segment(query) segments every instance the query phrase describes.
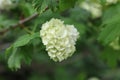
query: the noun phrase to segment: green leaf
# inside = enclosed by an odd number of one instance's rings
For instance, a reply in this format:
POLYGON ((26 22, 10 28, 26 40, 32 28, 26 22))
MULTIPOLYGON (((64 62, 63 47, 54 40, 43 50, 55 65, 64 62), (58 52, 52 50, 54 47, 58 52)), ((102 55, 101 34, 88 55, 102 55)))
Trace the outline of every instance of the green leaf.
POLYGON ((18 47, 23 46, 27 44, 28 44, 28 43, 31 39, 30 35, 28 34, 26 35, 24 35, 19 38, 14 44, 14 47, 18 47))
POLYGON ((25 64, 30 65, 30 64, 32 60, 33 50, 33 46, 32 45, 28 45, 28 46, 21 47, 19 51, 20 52, 18 53, 23 55, 22 61, 23 60, 25 64))
POLYGON ((39 32, 35 33, 31 35, 27 34, 22 36, 15 42, 13 46, 16 47, 20 47, 25 45, 29 43, 30 41, 31 40, 37 37, 39 37, 39 32))
POLYGON ((39 37, 40 37, 40 33, 38 32, 35 33, 31 35, 31 39, 33 39, 39 37))
POLYGON ((72 7, 74 7, 75 3, 77 0, 59 0, 59 7, 61 11, 67 10, 68 9, 72 7))
POLYGON ((49 0, 33 0, 33 5, 36 10, 37 11, 41 13, 42 12, 47 8, 49 4, 49 0))
POLYGON ((119 24, 114 23, 116 24, 108 24, 103 30, 100 34, 98 39, 102 41, 103 41, 103 42, 105 45, 110 43, 112 41, 119 36, 120 36, 120 24, 118 23, 119 24))
POLYGON ((35 9, 33 7, 30 3, 24 3, 26 4, 21 3, 20 6, 19 6, 22 12, 25 16, 26 17, 27 17, 35 13, 35 9))
POLYGON ((8 58, 12 52, 13 50, 13 46, 11 46, 7 48, 5 52, 5 58, 8 58))
POLYGON ((101 57, 105 62, 106 60, 106 62, 108 65, 109 66, 112 68, 115 68, 117 66, 117 62, 120 58, 119 55, 120 57, 119 51, 120 53, 120 51, 113 50, 112 48, 108 47, 106 48, 105 48, 101 55, 101 57))
POLYGON ((106 21, 113 20, 116 18, 116 19, 119 19, 120 17, 119 17, 119 14, 120 14, 120 3, 117 4, 115 5, 112 5, 111 7, 109 7, 104 11, 104 13, 103 13, 103 18, 102 19, 104 22, 103 23, 106 23, 106 21), (115 18, 113 19, 113 18, 115 18))
POLYGON ((21 68, 21 64, 23 64, 20 62, 24 61, 26 64, 30 64, 31 62, 31 56, 32 50, 31 52, 32 48, 33 47, 29 46, 31 47, 27 46, 26 47, 18 48, 17 48, 12 47, 8 48, 12 50, 9 50, 10 55, 9 53, 8 63, 8 67, 12 69, 12 70, 16 70, 20 68, 21 68), (27 50, 30 49, 29 51, 27 50), (27 52, 27 53, 26 54, 26 52, 27 52), (29 53, 29 54, 28 55, 28 53, 29 53))
POLYGON ((17 21, 18 20, 10 19, 9 18, 9 17, 3 14, 0 14, 0 31, 3 29, 9 28, 10 27, 16 23, 17 21))
POLYGON ((16 54, 17 48, 13 48, 13 50, 8 60, 8 67, 12 69, 15 68, 16 69, 20 68, 20 64, 22 64, 20 62, 22 58, 22 55, 17 53, 16 54))
POLYGON ((42 13, 45 9, 49 7, 49 9, 53 10, 53 12, 56 8, 57 10, 57 0, 29 0, 29 3, 30 1, 33 5, 34 9, 36 9, 36 11, 39 11, 37 12, 42 13))
POLYGON ((111 7, 106 11, 105 12, 103 18, 103 22, 102 26, 104 27, 100 34, 98 39, 104 43, 105 45, 110 43, 111 42, 116 38, 120 36, 120 21, 119 23, 120 19, 120 5, 116 5, 111 7))

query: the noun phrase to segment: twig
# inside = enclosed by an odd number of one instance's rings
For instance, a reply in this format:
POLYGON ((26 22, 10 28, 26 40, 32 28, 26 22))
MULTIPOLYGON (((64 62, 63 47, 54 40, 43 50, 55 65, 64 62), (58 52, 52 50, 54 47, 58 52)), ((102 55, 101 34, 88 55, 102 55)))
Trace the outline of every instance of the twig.
POLYGON ((40 14, 36 13, 34 14, 33 15, 29 17, 19 21, 19 22, 14 25, 13 25, 8 28, 4 30, 0 31, 0 35, 1 35, 10 30, 11 29, 17 28, 18 26, 24 24, 24 23, 29 21, 35 18, 40 14))
MULTIPOLYGON (((19 22, 12 26, 11 26, 8 28, 4 30, 0 31, 0 35, 2 35, 11 29, 17 28, 18 26, 24 24, 24 23, 29 21, 35 18, 40 14, 37 13, 33 14, 33 15, 29 17, 19 21, 19 22)), ((48 10, 50 8, 48 7, 45 9, 44 10, 42 13, 48 10)))

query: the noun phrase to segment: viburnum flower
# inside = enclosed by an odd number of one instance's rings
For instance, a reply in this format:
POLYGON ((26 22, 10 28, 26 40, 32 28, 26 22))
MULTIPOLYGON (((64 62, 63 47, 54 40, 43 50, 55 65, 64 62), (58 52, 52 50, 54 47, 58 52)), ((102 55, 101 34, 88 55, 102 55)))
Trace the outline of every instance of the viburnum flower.
POLYGON ((43 24, 41 29, 40 32, 40 36, 42 39, 43 44, 46 46, 46 50, 48 51, 48 55, 51 56, 49 57, 55 61, 59 61, 59 62, 65 59, 66 59, 72 55, 75 51, 76 50, 75 45, 77 40, 79 36, 79 32, 77 30, 74 26, 75 25, 65 25, 64 22, 59 19, 54 19, 54 18, 50 20, 50 21, 43 24))
POLYGON ((13 4, 11 0, 0 0, 0 9, 3 10, 9 10, 13 4))
POLYGON ((106 0, 107 4, 114 4, 118 2, 118 0, 106 0))
POLYGON ((101 16, 102 14, 102 7, 99 2, 96 2, 96 3, 89 0, 86 0, 82 2, 80 6, 84 9, 91 13, 91 14, 93 18, 97 18, 101 16))

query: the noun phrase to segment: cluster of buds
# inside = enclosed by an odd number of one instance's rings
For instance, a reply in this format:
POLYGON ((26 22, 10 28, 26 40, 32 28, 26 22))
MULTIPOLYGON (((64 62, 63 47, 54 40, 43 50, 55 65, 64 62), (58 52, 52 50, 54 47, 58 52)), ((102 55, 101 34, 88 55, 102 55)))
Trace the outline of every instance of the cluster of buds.
POLYGON ((41 29, 40 32, 40 36, 42 39, 43 44, 46 46, 46 51, 47 49, 48 54, 52 60, 53 59, 55 61, 59 61, 59 62, 65 59, 66 59, 72 55, 75 51, 76 50, 75 45, 77 40, 79 36, 79 34, 77 30, 74 26, 75 25, 65 25, 64 22, 58 19, 54 19, 54 18, 50 20, 50 21, 43 24, 41 29))

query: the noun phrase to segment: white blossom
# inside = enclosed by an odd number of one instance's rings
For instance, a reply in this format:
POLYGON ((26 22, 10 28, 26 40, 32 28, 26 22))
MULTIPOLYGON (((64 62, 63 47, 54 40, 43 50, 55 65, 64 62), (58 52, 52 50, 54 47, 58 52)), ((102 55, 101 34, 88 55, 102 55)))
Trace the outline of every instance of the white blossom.
POLYGON ((118 2, 118 0, 106 0, 107 4, 114 4, 118 2))
POLYGON ((0 0, 0 9, 3 10, 9 10, 11 7, 13 5, 11 0, 0 0))
POLYGON ((77 40, 79 36, 79 34, 77 30, 74 26, 75 25, 65 25, 64 22, 58 19, 54 19, 54 18, 52 19, 48 22, 47 22, 42 25, 42 29, 40 31, 40 36, 42 39, 43 44, 46 46, 46 50, 48 51, 48 55, 51 56, 49 57, 55 61, 61 61, 71 56, 75 51, 75 45, 77 40))
POLYGON ((92 77, 87 80, 100 80, 100 79, 96 77, 92 77))
POLYGON ((85 1, 81 3, 81 7, 91 13, 92 17, 95 18, 100 17, 102 14, 102 6, 98 3, 92 2, 88 0, 85 1))

